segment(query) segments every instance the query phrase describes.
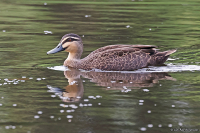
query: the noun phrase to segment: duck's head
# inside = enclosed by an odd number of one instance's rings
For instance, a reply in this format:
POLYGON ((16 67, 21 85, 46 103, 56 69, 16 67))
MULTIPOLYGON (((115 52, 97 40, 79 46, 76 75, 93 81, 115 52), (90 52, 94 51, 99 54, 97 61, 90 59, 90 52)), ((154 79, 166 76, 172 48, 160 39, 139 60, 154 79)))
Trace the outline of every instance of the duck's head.
POLYGON ((82 54, 83 48, 82 40, 81 37, 76 34, 71 33, 69 34, 64 35, 60 41, 60 43, 53 49, 47 52, 47 54, 52 54, 62 51, 66 51, 73 54, 78 53, 78 54, 82 54))

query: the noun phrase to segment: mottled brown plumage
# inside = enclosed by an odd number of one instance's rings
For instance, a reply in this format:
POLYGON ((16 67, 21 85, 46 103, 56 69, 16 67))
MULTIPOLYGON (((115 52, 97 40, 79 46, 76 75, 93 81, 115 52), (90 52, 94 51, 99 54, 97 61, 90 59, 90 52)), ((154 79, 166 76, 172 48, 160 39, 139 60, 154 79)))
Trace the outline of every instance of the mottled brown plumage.
POLYGON ((83 46, 81 38, 78 35, 71 33, 63 36, 60 42, 56 48, 46 53, 49 54, 54 53, 65 50, 65 51, 69 52, 69 57, 65 60, 64 65, 70 67, 87 70, 98 69, 110 71, 129 71, 138 69, 146 67, 152 65, 150 66, 160 65, 164 63, 166 61, 170 54, 171 54, 177 51, 176 50, 172 50, 161 52, 159 52, 156 48, 156 46, 148 45, 111 45, 100 48, 92 52, 86 57, 82 59, 80 59, 81 55, 83 51, 83 46))

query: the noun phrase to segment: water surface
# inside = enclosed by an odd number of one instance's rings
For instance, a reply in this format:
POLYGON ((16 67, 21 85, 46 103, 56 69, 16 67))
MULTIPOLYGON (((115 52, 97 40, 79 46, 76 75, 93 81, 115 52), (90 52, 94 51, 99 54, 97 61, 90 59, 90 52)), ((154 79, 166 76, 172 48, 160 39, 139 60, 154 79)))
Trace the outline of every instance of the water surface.
POLYGON ((199 110, 200 112, 199 100, 200 76, 199 53, 200 49, 199 32, 200 28, 199 19, 199 0, 188 1, 172 0, 167 1, 161 0, 144 0, 86 1, 55 1, 51 0, 41 1, 29 1, 21 0, 17 1, 7 0, 0 2, 1 7, 0 12, 0 61, 1 59, 0 68, 0 132, 19 133, 59 133, 64 132, 75 133, 79 132, 88 133, 108 133, 113 132, 120 133, 145 132, 152 133, 159 132, 168 133, 181 127, 182 131, 185 129, 195 132, 200 129, 199 110), (100 47, 115 44, 137 44, 156 45, 162 51, 170 49, 177 49, 177 52, 171 55, 165 66, 159 67, 152 67, 130 72, 79 71, 75 70, 69 70, 61 66, 67 55, 64 51, 53 55, 46 55, 47 51, 55 47, 59 42, 62 36, 67 33, 75 33, 81 36, 84 44, 84 48, 83 57, 87 56, 90 52, 100 47))

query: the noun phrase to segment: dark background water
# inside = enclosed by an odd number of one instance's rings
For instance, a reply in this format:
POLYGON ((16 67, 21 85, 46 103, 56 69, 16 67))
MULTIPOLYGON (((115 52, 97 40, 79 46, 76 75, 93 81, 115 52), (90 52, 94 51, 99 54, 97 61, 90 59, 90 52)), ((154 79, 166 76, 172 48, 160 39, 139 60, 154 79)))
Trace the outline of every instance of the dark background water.
POLYGON ((162 0, 107 0, 101 1, 97 0, 93 1, 89 0, 77 1, 56 1, 50 0, 40 1, 18 0, 20 1, 8 0, 2 0, 0 4, 0 93, 0 132, 19 133, 59 133, 63 132, 76 133, 108 133, 112 132, 121 133, 143 132, 154 133, 168 133, 177 128, 190 129, 194 132, 200 129, 200 121, 199 117, 200 107, 199 103, 200 99, 199 63, 200 40, 199 42, 200 24, 199 10, 200 2, 197 0, 170 0, 166 1, 162 0), (55 47, 59 42, 62 36, 68 33, 75 33, 81 36, 84 44, 83 58, 92 51, 103 46, 115 44, 138 44, 155 45, 159 47, 162 51, 170 49, 177 49, 176 53, 172 54, 166 64, 173 63, 174 66, 182 65, 186 65, 186 71, 179 71, 171 72, 173 68, 169 72, 165 73, 124 73, 80 72, 74 71, 68 73, 49 69, 46 67, 61 66, 68 53, 62 52, 52 55, 46 55, 47 51, 55 47), (75 102, 70 102, 62 99, 61 95, 66 95, 75 98, 75 102), (78 85, 68 83, 74 79, 76 80, 78 85), (191 65, 197 65, 195 69, 191 69, 191 65))

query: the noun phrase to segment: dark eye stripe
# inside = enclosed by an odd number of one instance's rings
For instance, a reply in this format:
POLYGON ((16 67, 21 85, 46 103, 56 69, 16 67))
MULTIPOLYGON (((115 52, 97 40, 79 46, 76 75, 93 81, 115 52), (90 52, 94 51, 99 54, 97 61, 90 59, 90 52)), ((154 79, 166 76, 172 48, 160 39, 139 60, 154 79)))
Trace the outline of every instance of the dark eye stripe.
POLYGON ((67 42, 77 41, 78 40, 73 38, 69 38, 65 40, 62 44, 66 43, 67 42))

